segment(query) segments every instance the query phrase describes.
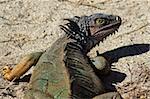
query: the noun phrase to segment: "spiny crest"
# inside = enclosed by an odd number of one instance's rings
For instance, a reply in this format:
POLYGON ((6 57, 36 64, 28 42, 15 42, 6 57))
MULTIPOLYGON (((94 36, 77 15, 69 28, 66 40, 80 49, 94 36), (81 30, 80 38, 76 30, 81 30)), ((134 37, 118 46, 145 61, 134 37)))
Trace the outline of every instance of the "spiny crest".
POLYGON ((68 33, 68 35, 71 39, 75 40, 80 43, 86 43, 86 41, 88 37, 89 36, 86 36, 85 32, 81 31, 81 29, 78 24, 79 19, 78 21, 79 18, 81 18, 76 16, 74 18, 70 19, 63 19, 68 21, 68 23, 64 25, 60 25, 60 27, 67 35, 68 33))

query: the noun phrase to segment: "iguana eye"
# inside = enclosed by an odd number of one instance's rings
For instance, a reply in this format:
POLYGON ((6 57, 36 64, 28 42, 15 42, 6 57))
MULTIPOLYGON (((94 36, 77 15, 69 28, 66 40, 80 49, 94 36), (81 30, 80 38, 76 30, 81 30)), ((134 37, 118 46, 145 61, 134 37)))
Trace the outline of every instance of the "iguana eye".
POLYGON ((95 20, 96 25, 101 25, 105 23, 105 20, 100 18, 99 18, 95 20))

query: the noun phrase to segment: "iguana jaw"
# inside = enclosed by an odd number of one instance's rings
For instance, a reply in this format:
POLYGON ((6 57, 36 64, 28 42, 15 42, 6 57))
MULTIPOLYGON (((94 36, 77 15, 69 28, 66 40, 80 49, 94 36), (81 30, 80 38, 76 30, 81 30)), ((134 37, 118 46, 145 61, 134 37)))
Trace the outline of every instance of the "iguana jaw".
POLYGON ((102 27, 97 27, 97 30, 96 28, 97 32, 96 30, 92 35, 92 39, 93 38, 99 41, 103 41, 106 37, 116 32, 117 31, 118 31, 119 26, 120 28, 121 22, 121 18, 118 16, 117 15, 115 22, 113 22, 109 24, 102 27))

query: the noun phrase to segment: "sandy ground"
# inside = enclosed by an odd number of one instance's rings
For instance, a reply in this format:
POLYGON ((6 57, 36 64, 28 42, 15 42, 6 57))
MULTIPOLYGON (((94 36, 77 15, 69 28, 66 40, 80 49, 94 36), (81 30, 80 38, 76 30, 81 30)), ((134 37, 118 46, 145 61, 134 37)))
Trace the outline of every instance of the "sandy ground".
MULTIPOLYGON (((150 46, 150 0, 79 0, 31 0, 0 0, 0 62, 0 66, 3 67, 4 65, 13 66, 18 63, 21 57, 26 54, 37 51, 42 51, 49 47, 55 40, 59 38, 62 34, 59 30, 58 25, 62 24, 62 18, 69 18, 75 16, 88 15, 99 12, 104 13, 119 15, 122 19, 123 23, 120 28, 118 33, 109 37, 103 42, 101 42, 99 46, 96 47, 88 54, 92 57, 96 56, 96 50, 97 51, 105 56, 110 58, 112 65, 112 71, 111 75, 105 78, 105 82, 109 85, 108 87, 117 89, 125 99, 150 99, 150 50, 149 52, 150 46)), ((27 82, 23 81, 14 83, 3 93, 5 94, 0 94, 0 99, 21 99, 23 92, 26 88, 27 82)), ((0 76, 0 92, 7 86, 9 82, 4 80, 0 76)))

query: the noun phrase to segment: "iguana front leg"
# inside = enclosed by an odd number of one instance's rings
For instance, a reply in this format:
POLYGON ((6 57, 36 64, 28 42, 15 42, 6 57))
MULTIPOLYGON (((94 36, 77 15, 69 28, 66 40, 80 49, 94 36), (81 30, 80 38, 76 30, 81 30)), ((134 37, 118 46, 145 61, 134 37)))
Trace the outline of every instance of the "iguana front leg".
POLYGON ((97 74, 101 76, 102 74, 102 76, 110 74, 109 73, 111 68, 110 64, 106 58, 102 56, 97 56, 91 59, 91 60, 94 65, 95 68, 97 73, 99 73, 97 74))
POLYGON ((32 66, 36 64, 40 57, 43 53, 44 52, 37 52, 29 54, 24 57, 23 58, 13 69, 7 66, 4 67, 2 72, 3 78, 10 81, 14 79, 15 77, 16 79, 20 77, 29 70, 32 66))
MULTIPOLYGON (((108 61, 105 57, 101 56, 97 56, 97 57, 91 59, 93 64, 94 64, 94 65, 96 69, 96 73, 97 71, 99 75, 102 76, 109 74, 109 73, 111 69, 110 63, 108 61)), ((122 99, 121 95, 117 92, 107 92, 109 93, 105 93, 94 97, 93 99, 122 99)))

